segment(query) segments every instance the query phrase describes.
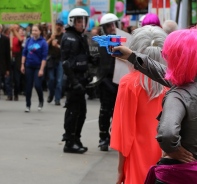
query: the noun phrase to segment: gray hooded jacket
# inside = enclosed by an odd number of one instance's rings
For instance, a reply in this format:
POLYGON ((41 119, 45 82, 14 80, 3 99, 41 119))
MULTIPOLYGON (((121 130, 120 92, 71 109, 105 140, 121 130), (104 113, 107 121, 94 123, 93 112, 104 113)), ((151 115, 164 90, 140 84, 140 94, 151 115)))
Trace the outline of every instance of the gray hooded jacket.
POLYGON ((164 79, 165 74, 166 66, 163 65, 153 60, 145 55, 133 52, 127 60, 132 63, 135 69, 146 75, 152 79, 166 86, 171 88, 166 94, 163 100, 163 111, 159 115, 157 119, 159 120, 158 133, 156 138, 162 149, 167 153, 175 151, 181 146, 192 153, 197 160, 197 82, 189 83, 185 85, 178 87, 174 86, 168 81, 164 79))

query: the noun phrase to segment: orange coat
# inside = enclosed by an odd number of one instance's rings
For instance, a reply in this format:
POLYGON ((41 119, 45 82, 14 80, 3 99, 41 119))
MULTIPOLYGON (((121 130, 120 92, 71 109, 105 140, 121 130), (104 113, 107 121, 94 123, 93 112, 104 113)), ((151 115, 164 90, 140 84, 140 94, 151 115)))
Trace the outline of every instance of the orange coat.
POLYGON ((155 138, 157 133, 156 129, 157 129, 158 122, 156 118, 162 109, 162 100, 164 96, 165 91, 158 97, 150 101, 148 96, 145 90, 141 86, 139 82, 140 80, 140 74, 137 70, 135 72, 128 74, 122 78, 119 87, 113 116, 112 125, 110 147, 122 153, 126 160, 124 166, 125 181, 124 184, 143 184, 149 169, 151 165, 155 165, 161 156, 161 150, 155 138))

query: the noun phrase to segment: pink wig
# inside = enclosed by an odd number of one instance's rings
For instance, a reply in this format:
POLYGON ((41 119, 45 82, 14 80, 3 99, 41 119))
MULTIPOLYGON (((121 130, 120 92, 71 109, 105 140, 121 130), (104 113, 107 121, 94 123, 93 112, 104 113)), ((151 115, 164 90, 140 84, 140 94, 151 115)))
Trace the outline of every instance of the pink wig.
POLYGON ((161 27, 160 21, 157 15, 153 13, 150 13, 146 14, 146 15, 141 24, 142 24, 142 26, 150 25, 157 26, 161 27))
POLYGON ((193 82, 195 78, 197 75, 197 29, 184 29, 186 30, 181 30, 175 31, 168 35, 165 41, 163 46, 162 55, 166 61, 168 66, 167 69, 166 73, 165 78, 166 79, 172 82, 172 84, 179 86, 190 82, 193 82))

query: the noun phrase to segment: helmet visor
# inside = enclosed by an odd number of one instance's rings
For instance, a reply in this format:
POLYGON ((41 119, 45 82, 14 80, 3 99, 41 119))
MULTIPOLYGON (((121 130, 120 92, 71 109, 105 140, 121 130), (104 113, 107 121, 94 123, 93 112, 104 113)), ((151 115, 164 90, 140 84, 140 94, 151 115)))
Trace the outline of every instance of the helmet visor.
POLYGON ((74 24, 76 28, 76 26, 79 27, 83 27, 81 28, 86 29, 88 22, 88 17, 84 16, 78 16, 80 17, 75 17, 74 24))

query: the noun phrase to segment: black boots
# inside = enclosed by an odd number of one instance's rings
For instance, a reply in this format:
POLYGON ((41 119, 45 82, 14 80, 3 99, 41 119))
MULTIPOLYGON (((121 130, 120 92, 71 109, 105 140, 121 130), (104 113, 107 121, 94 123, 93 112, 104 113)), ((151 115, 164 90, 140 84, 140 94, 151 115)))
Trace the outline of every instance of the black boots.
POLYGON ((100 147, 100 151, 108 151, 109 149, 109 142, 110 142, 109 138, 105 138, 107 139, 100 139, 99 144, 98 148, 99 147, 100 147))
POLYGON ((78 141, 71 141, 67 140, 64 147, 63 151, 66 153, 76 153, 81 154, 85 153, 88 149, 87 147, 83 147, 83 146, 80 140, 78 141))

